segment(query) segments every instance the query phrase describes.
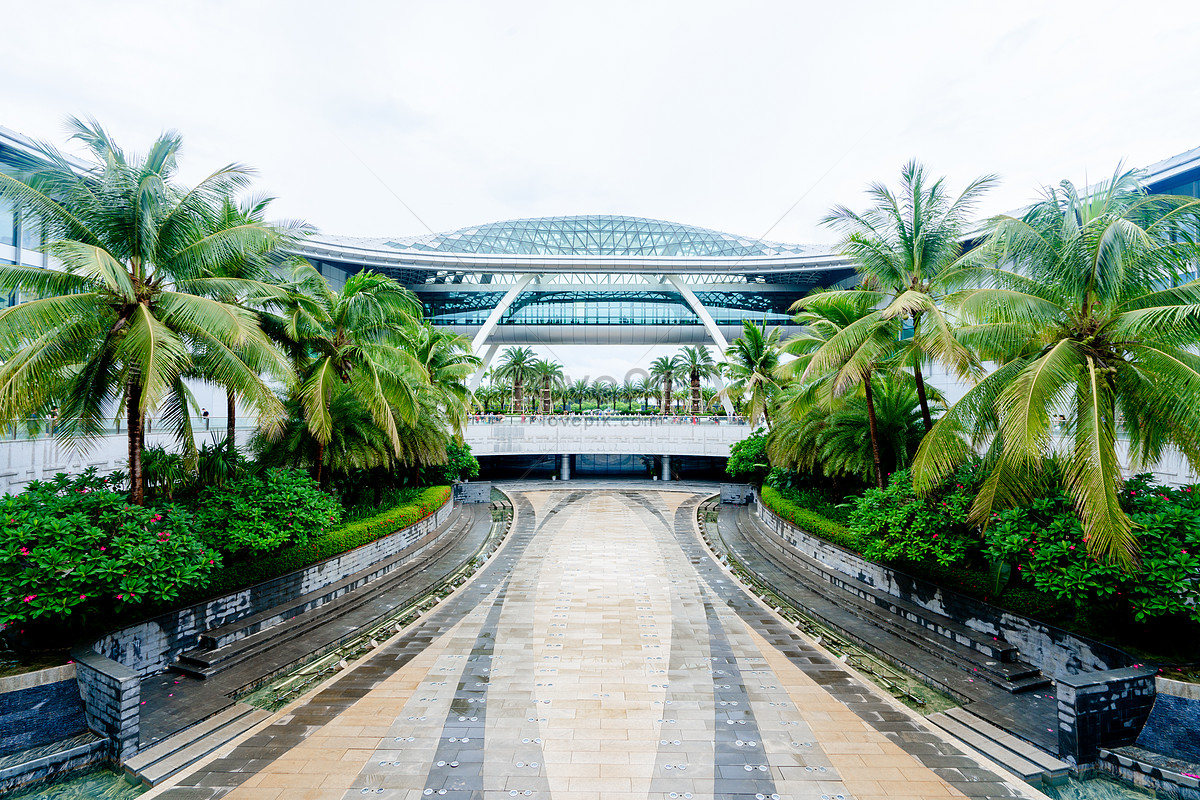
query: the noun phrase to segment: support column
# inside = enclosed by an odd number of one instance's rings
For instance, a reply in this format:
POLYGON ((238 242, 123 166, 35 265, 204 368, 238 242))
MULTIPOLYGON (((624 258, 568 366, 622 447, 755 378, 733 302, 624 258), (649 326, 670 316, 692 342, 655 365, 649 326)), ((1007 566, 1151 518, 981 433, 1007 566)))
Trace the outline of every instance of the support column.
POLYGON ((662 455, 662 465, 661 480, 666 481, 671 481, 670 455, 662 455))
POLYGON ((570 460, 571 456, 568 454, 562 454, 560 457, 560 472, 559 479, 563 481, 570 480, 570 460))
MULTIPOLYGON (((682 276, 674 275, 665 275, 664 280, 672 286, 683 298, 685 302, 701 322, 718 350, 721 359, 725 359, 729 344, 722 333, 709 312, 704 307, 695 294, 684 282, 682 276)), ((722 406, 728 418, 732 418, 735 412, 728 395, 722 394, 720 398, 722 406)), ((724 387, 718 375, 718 382, 723 391, 724 387)))

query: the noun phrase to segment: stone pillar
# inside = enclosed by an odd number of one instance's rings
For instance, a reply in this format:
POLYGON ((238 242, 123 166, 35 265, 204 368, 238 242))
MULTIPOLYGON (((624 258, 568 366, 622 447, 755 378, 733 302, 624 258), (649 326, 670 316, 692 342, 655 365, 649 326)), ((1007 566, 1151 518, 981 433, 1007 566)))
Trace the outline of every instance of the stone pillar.
POLYGON ((671 480, 670 455, 662 455, 662 463, 661 480, 666 481, 671 480))
POLYGON ((570 460, 571 456, 568 454, 562 454, 560 457, 560 472, 559 479, 565 481, 570 479, 570 460))
POLYGON ((76 665, 76 675, 89 729, 95 733, 110 740, 112 758, 119 764, 137 754, 139 745, 140 699, 140 676, 124 665, 99 655, 87 647, 78 647, 71 652, 76 665))
POLYGON ((1101 749, 1133 744, 1147 719, 1155 700, 1155 667, 1129 667, 1120 669, 1057 677, 1057 691, 1059 732, 1059 757, 1078 767, 1095 762, 1101 749))

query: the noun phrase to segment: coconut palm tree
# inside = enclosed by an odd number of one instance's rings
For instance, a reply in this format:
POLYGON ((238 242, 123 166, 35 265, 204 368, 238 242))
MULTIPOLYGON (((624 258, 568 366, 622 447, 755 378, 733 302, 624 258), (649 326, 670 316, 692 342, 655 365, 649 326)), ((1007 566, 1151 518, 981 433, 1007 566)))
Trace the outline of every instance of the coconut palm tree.
POLYGON ((655 387, 660 389, 660 395, 659 414, 665 414, 670 412, 671 400, 673 392, 673 382, 679 375, 679 365, 677 357, 662 356, 652 361, 650 369, 650 379, 655 387))
POLYGON ((456 435, 461 436, 469 409, 475 404, 466 382, 479 366, 482 360, 472 352, 471 339, 448 330, 424 323, 403 328, 405 348, 423 368, 436 402, 456 435))
POLYGON ((496 370, 497 377, 512 384, 512 413, 517 414, 524 413, 524 403, 523 390, 525 381, 533 377, 533 365, 537 359, 534 350, 530 347, 508 347, 503 354, 499 365, 496 370))
POLYGON ((901 321, 897 318, 880 321, 874 307, 874 292, 862 290, 815 292, 792 306, 799 311, 794 321, 806 328, 805 332, 788 340, 781 350, 797 359, 777 367, 776 375, 799 379, 799 391, 790 394, 780 413, 794 421, 800 419, 816 404, 830 409, 837 397, 862 386, 869 431, 876 485, 882 489, 886 482, 879 431, 876 417, 872 376, 881 369, 892 364, 897 351, 901 321))
POLYGON ((701 412, 701 380, 711 378, 720 374, 720 370, 708 349, 702 346, 683 347, 678 356, 679 372, 688 376, 690 383, 692 414, 698 416, 701 412))
POLYGON ((81 172, 67 157, 48 145, 38 148, 41 161, 18 176, 0 174, 0 196, 13 202, 27 217, 38 220, 49 241, 47 251, 61 263, 61 270, 0 265, 0 292, 23 291, 38 297, 0 312, 0 418, 20 418, 57 402, 62 406, 56 434, 72 443, 100 435, 115 404, 124 408, 127 421, 128 459, 132 503, 144 503, 144 421, 148 411, 161 407, 176 420, 188 418, 181 376, 203 370, 202 378, 232 389, 257 411, 261 425, 278 426, 283 412, 281 403, 247 358, 261 356, 261 364, 279 360, 251 312, 212 297, 268 290, 256 281, 218 276, 229 259, 270 250, 278 241, 278 231, 262 223, 221 227, 218 218, 222 200, 247 186, 249 171, 239 165, 224 166, 188 190, 176 183, 176 159, 182 140, 174 131, 161 135, 143 156, 126 154, 97 123, 71 120, 72 137, 85 145, 97 165, 81 172), (194 357, 200 351, 207 353, 202 365, 194 357))
POLYGON ((539 359, 532 364, 532 375, 540 386, 542 395, 540 412, 544 414, 553 413, 553 403, 552 390, 565 386, 565 381, 562 364, 551 360, 539 359))
POLYGON ((836 206, 822 222, 844 233, 839 250, 852 261, 866 284, 877 289, 873 302, 879 307, 878 323, 887 327, 889 320, 912 321, 912 336, 903 340, 906 361, 911 366, 926 431, 933 426, 921 364, 939 360, 961 376, 978 376, 979 369, 970 352, 958 342, 954 334, 954 320, 946 316, 945 301, 947 293, 962 286, 970 259, 962 260, 962 243, 979 198, 998 181, 994 174, 978 178, 955 198, 945 185, 945 179, 931 179, 924 164, 912 160, 902 168, 898 193, 881 184, 872 184, 867 193, 875 203, 864 212, 855 212, 844 206, 836 206))
POLYGON ((721 366, 729 381, 724 393, 728 396, 741 398, 751 425, 756 425, 760 416, 770 425, 770 403, 779 386, 775 373, 780 361, 780 341, 783 329, 776 327, 767 332, 765 325, 756 326, 747 319, 743 324, 743 335, 731 343, 721 366))
POLYGON ((648 411, 648 398, 654 395, 655 389, 653 382, 648 377, 638 378, 635 384, 636 394, 634 396, 642 401, 642 413, 648 411))
POLYGON ((295 267, 287 299, 276 302, 282 312, 266 323, 290 342, 299 380, 297 398, 304 422, 318 446, 315 462, 319 482, 326 459, 322 450, 333 441, 335 424, 331 406, 337 385, 348 386, 397 456, 405 450, 397 421, 412 427, 421 413, 421 395, 431 387, 424 366, 407 348, 412 327, 418 324, 421 306, 412 293, 390 278, 368 271, 350 275, 341 291, 333 290, 318 271, 306 262, 295 267))
POLYGON ((1081 520, 1090 554, 1129 566, 1136 563, 1138 547, 1131 520, 1121 508, 1117 489, 1122 476, 1116 450, 1118 419, 1129 438, 1128 464, 1135 472, 1156 461, 1168 447, 1177 447, 1194 467, 1200 461, 1200 281, 1192 279, 1199 259, 1200 199, 1146 194, 1134 172, 1119 172, 1086 193, 1065 180, 1020 217, 996 217, 972 276, 978 285, 951 299, 966 324, 960 338, 1000 365, 945 413, 924 441, 914 463, 915 485, 927 489, 950 471, 972 444, 991 443, 985 463, 991 468, 973 507, 974 520, 986 524, 994 507, 1024 499, 1047 455, 1060 453, 1064 486, 1081 520), (1051 416, 1065 415, 1061 445, 1051 438, 1051 416))

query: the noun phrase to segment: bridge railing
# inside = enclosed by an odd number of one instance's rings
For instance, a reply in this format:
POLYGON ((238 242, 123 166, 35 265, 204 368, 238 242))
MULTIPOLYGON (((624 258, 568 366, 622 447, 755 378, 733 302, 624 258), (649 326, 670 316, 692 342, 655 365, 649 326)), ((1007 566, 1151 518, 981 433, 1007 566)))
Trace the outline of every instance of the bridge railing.
MULTIPOLYGON (((0 420, 0 441, 14 441, 48 439, 54 438, 57 432, 68 421, 64 418, 48 416, 19 419, 0 420)), ((191 420, 193 430, 197 435, 209 431, 225 432, 226 428, 226 417, 194 415, 191 420)), ((126 435, 127 431, 127 424, 124 418, 105 421, 97 435, 102 436, 126 435)), ((146 420, 146 433, 169 432, 174 429, 160 419, 150 416, 146 420)), ((235 429, 242 431, 255 428, 257 424, 256 420, 252 415, 235 419, 235 429)))
POLYGON ((748 421, 743 417, 730 417, 710 415, 697 415, 577 414, 475 414, 468 417, 468 425, 518 425, 543 424, 570 426, 610 425, 619 426, 719 425, 730 426, 748 426, 748 421))

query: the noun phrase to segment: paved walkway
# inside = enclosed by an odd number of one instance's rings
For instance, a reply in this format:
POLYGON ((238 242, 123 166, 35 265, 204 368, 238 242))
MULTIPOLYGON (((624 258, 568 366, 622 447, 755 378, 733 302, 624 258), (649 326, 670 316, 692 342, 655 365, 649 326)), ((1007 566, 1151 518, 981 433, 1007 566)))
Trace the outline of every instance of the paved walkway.
POLYGON ((1023 784, 1009 784, 976 763, 819 650, 741 590, 708 556, 695 533, 695 509, 702 496, 682 486, 612 485, 605 488, 569 484, 511 485, 516 520, 509 540, 484 570, 416 627, 380 648, 370 659, 170 789, 154 791, 173 800, 347 798, 370 794, 393 798, 757 798, 909 798, 1039 796, 1023 784))

